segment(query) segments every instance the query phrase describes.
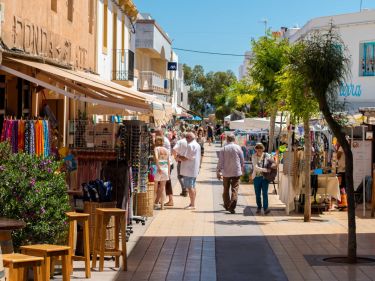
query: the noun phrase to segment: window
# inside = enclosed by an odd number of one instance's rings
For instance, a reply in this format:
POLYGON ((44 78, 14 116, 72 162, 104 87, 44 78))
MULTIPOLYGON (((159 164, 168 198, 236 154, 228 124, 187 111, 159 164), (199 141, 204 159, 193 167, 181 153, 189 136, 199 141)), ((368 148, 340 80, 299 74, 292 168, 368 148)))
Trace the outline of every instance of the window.
POLYGON ((124 62, 125 52, 125 16, 122 16, 122 21, 121 26, 122 24, 121 35, 121 58, 122 62, 124 62))
POLYGON ((133 81, 134 79, 134 52, 133 52, 130 50, 128 50, 128 79, 129 81, 133 81))
POLYGON ((359 70, 360 76, 375 76, 375 42, 369 42, 365 43, 361 43, 360 46, 360 68, 359 70))
POLYGON ((51 10, 55 11, 56 13, 57 11, 57 0, 51 0, 51 10))
POLYGON ((74 0, 69 0, 67 1, 68 7, 68 14, 67 16, 68 20, 72 22, 73 20, 73 4, 74 0))
POLYGON ((88 7, 89 11, 88 11, 89 13, 89 33, 92 34, 93 32, 94 16, 94 0, 88 0, 89 2, 89 9, 88 7))
POLYGON ((108 37, 108 32, 107 34, 108 24, 108 1, 106 0, 104 0, 104 4, 103 19, 103 52, 107 53, 108 41, 107 43, 108 37))
POLYGON ((181 92, 181 102, 183 102, 183 92, 181 92))
POLYGON ((116 71, 119 69, 116 69, 117 61, 117 41, 117 14, 115 11, 113 14, 113 22, 112 33, 113 39, 112 43, 113 55, 113 64, 112 64, 114 69, 112 69, 116 71))

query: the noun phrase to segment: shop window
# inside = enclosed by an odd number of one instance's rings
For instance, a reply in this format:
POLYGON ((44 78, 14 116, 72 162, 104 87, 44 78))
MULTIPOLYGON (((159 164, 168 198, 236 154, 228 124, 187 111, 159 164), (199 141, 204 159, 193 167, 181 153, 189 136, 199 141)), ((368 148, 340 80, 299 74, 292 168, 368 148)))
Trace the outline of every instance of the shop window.
POLYGON ((107 53, 108 41, 107 43, 108 39, 108 1, 106 0, 104 0, 104 2, 103 9, 104 7, 103 14, 103 52, 107 53))
POLYGON ((57 0, 51 0, 51 10, 54 10, 52 11, 57 12, 57 0))
POLYGON ((68 20, 72 22, 73 20, 73 13, 74 9, 73 6, 74 0, 69 0, 67 1, 68 5, 68 14, 67 16, 68 20))
POLYGON ((365 43, 361 43, 360 46, 360 67, 359 72, 360 76, 375 76, 375 42, 369 42, 365 43))
POLYGON ((89 4, 89 8, 88 6, 89 12, 88 10, 89 14, 89 33, 92 34, 93 34, 94 18, 94 0, 88 0, 89 4))

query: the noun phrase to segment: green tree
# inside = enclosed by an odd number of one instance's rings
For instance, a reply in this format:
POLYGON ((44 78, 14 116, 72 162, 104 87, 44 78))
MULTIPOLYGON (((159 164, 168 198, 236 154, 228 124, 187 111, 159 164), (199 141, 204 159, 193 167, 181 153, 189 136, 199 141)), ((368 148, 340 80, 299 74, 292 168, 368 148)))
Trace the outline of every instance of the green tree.
POLYGON ((258 87, 256 85, 252 85, 249 81, 245 80, 236 81, 229 86, 225 88, 224 93, 217 95, 216 100, 216 118, 223 120, 224 117, 229 114, 234 110, 237 110, 245 113, 246 116, 250 116, 253 109, 253 102, 257 96, 258 87))
POLYGON ((287 63, 287 51, 289 47, 289 44, 287 40, 280 40, 272 36, 270 32, 267 35, 257 40, 252 40, 252 47, 253 57, 250 63, 249 70, 249 74, 253 83, 258 84, 261 90, 259 95, 261 103, 264 103, 263 116, 264 118, 264 110, 270 111, 270 127, 269 148, 269 152, 272 152, 273 147, 275 128, 275 123, 278 106, 278 98, 279 86, 276 80, 280 72, 287 63))
POLYGON ((335 112, 337 108, 339 87, 343 84, 350 74, 350 59, 347 54, 346 48, 341 38, 335 31, 332 24, 330 29, 324 33, 320 32, 315 32, 311 34, 302 41, 304 45, 304 51, 301 57, 292 62, 298 70, 303 76, 307 84, 314 94, 319 104, 319 108, 337 140, 338 140, 344 151, 346 163, 346 184, 348 196, 348 261, 355 264, 357 258, 356 227, 355 214, 355 207, 353 181, 353 157, 350 145, 341 124, 335 117, 335 112))
POLYGON ((216 100, 217 96, 223 94, 226 87, 230 86, 236 79, 235 74, 229 70, 225 72, 210 72, 205 75, 203 66, 197 65, 192 68, 184 64, 184 70, 185 82, 190 88, 189 95, 190 105, 192 110, 203 115, 204 115, 210 112, 206 112, 208 107, 212 107, 215 109, 217 105, 216 100))
POLYGON ((291 63, 289 64, 283 69, 282 74, 278 79, 280 86, 280 96, 283 101, 283 109, 289 111, 293 123, 298 123, 303 122, 304 126, 304 170, 303 170, 305 186, 305 196, 304 219, 305 223, 311 221, 311 186, 310 179, 311 157, 310 124, 309 123, 311 117, 319 112, 319 107, 317 101, 310 88, 305 78, 302 73, 299 73, 299 69, 292 62, 297 61, 303 56, 304 48, 304 44, 298 43, 290 47, 289 58, 291 63))

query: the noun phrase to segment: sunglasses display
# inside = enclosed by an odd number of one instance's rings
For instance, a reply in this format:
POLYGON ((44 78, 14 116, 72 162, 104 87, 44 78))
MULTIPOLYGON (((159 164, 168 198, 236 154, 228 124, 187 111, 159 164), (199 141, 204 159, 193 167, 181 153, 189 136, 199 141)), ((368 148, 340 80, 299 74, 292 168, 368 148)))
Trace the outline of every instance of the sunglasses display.
POLYGON ((144 122, 136 120, 124 120, 119 130, 120 147, 119 148, 119 160, 125 160, 132 169, 132 181, 133 187, 137 189, 140 192, 145 192, 147 189, 148 179, 149 163, 151 147, 151 138, 149 126, 144 122))

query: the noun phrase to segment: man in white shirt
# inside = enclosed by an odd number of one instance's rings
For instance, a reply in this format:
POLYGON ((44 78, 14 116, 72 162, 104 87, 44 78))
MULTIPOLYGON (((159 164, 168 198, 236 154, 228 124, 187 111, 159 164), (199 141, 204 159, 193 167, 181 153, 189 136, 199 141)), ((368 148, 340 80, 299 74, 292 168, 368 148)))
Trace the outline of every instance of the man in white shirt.
MULTIPOLYGON (((173 154, 177 161, 177 156, 179 155, 183 155, 185 154, 187 149, 187 145, 188 145, 185 137, 185 133, 182 133, 180 141, 179 139, 176 144, 173 148, 173 154)), ((181 190, 182 190, 180 194, 182 196, 187 197, 187 191, 185 187, 184 188, 183 177, 180 172, 181 170, 181 162, 179 159, 177 162, 177 177, 179 182, 181 186, 181 190)))
POLYGON ((196 183, 196 178, 199 173, 201 152, 201 148, 199 144, 195 141, 195 135, 191 132, 186 133, 187 149, 184 155, 178 155, 178 159, 181 160, 181 168, 180 172, 183 177, 184 184, 184 188, 188 189, 190 200, 190 204, 186 209, 195 209, 195 205, 196 191, 195 187, 196 183))

